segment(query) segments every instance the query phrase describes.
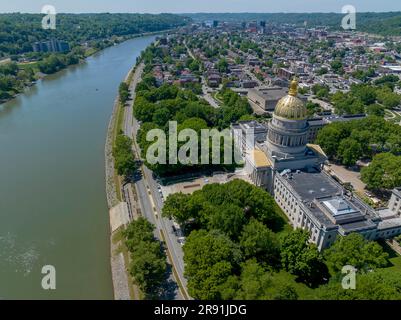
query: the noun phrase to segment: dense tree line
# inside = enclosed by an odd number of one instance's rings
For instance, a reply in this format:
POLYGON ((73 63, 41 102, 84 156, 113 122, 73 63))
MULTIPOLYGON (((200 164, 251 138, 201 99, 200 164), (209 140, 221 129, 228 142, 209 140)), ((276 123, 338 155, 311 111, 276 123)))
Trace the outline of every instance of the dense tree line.
POLYGON ((113 154, 115 165, 115 169, 117 170, 118 174, 123 176, 127 176, 133 173, 137 168, 134 155, 132 149, 132 139, 124 135, 123 133, 119 133, 116 138, 115 144, 113 148, 113 154))
POLYGON ((57 72, 71 65, 78 64, 80 60, 85 57, 84 54, 77 52, 79 51, 75 51, 67 54, 51 54, 46 57, 38 63, 38 67, 39 71, 45 74, 52 74, 57 72))
POLYGON ((401 152, 401 128, 397 125, 386 121, 382 118, 374 116, 370 116, 365 119, 356 121, 333 123, 323 128, 319 133, 316 142, 321 145, 328 156, 332 159, 338 160, 345 165, 351 166, 355 164, 357 160, 365 157, 370 158, 378 153, 385 152, 389 152, 398 156, 401 152))
MULTIPOLYGON (((343 294, 336 286, 342 267, 348 263, 358 269, 358 276, 363 278, 374 272, 374 277, 381 276, 381 267, 386 267, 388 263, 388 256, 376 242, 368 241, 358 234, 338 238, 332 247, 320 253, 314 244, 309 243, 309 233, 303 230, 287 231, 283 232, 283 221, 274 204, 273 198, 266 192, 243 181, 235 180, 223 185, 218 184, 208 185, 191 195, 185 195, 181 193, 171 195, 167 198, 162 214, 179 222, 188 236, 184 248, 185 274, 188 280, 188 288, 190 295, 196 299, 243 299, 247 300, 266 299, 293 300, 301 297, 297 291, 297 282, 303 283, 311 288, 315 288, 315 297, 319 299, 343 294), (278 275, 284 272, 293 275, 297 281, 280 282, 278 275)), ((368 291, 362 294, 368 299, 373 299, 379 296, 386 299, 386 293, 372 293, 368 291)), ((396 292, 393 296, 401 299, 401 294, 396 292)), ((382 287, 390 290, 386 284, 382 287)))
POLYGON ((32 43, 36 41, 50 40, 52 38, 61 39, 70 43, 72 47, 83 43, 101 39, 106 39, 116 36, 129 36, 142 33, 159 31, 173 28, 184 25, 188 20, 185 17, 169 14, 152 15, 148 14, 109 14, 105 13, 99 14, 57 14, 57 26, 56 30, 43 30, 41 21, 44 15, 38 14, 25 14, 13 13, 13 14, 0 14, 0 55, 17 55, 32 51, 32 43))
MULTIPOLYGON (((223 106, 217 109, 212 107, 209 103, 197 96, 198 92, 200 88, 193 85, 183 88, 176 85, 163 84, 162 86, 157 87, 155 78, 151 75, 152 66, 155 59, 164 59, 165 55, 157 46, 150 46, 142 55, 145 65, 145 74, 136 89, 136 99, 134 105, 134 115, 142 124, 137 140, 141 148, 143 158, 146 158, 147 150, 153 143, 146 140, 147 132, 152 129, 159 129, 164 130, 168 138, 169 121, 176 121, 178 124, 178 133, 185 129, 194 129, 198 134, 200 138, 201 129, 225 129, 245 115, 250 115, 252 112, 247 100, 228 89, 224 89, 222 93, 223 101, 223 106)), ((167 163, 169 165, 146 163, 156 174, 164 176, 173 174, 221 168, 232 169, 235 165, 223 165, 219 166, 211 165, 192 164, 188 165, 167 163)), ((179 147, 185 144, 185 142, 181 142, 179 147)), ((201 146, 199 143, 199 156, 201 146)), ((195 60, 191 60, 191 65, 194 61, 195 60)))
POLYGON ((131 223, 123 233, 125 239, 125 243, 131 255, 130 273, 132 276, 135 282, 141 289, 147 299, 153 298, 157 298, 160 294, 162 290, 162 285, 165 280, 167 269, 166 256, 161 243, 155 239, 153 234, 155 227, 143 218, 139 218, 139 219, 131 223))
POLYGON ((129 90, 128 84, 126 82, 122 82, 119 87, 119 98, 122 105, 125 105, 128 100, 130 95, 129 90))
POLYGON ((368 188, 372 190, 378 190, 385 189, 389 190, 401 186, 401 156, 397 156, 393 154, 389 153, 383 153, 375 156, 373 160, 369 166, 361 170, 361 174, 362 180, 366 183, 368 188))
POLYGON ((6 100, 21 92, 24 88, 32 83, 36 78, 34 72, 32 68, 28 68, 20 69, 16 63, 12 62, 0 66, 0 101, 6 100))
POLYGON ((401 96, 393 92, 395 83, 387 80, 383 78, 376 81, 377 86, 367 85, 368 84, 358 85, 352 85, 350 91, 346 93, 339 91, 332 95, 330 99, 336 110, 336 114, 359 114, 366 113, 380 116, 384 116, 384 109, 386 108, 390 109, 399 105, 401 101, 401 96))

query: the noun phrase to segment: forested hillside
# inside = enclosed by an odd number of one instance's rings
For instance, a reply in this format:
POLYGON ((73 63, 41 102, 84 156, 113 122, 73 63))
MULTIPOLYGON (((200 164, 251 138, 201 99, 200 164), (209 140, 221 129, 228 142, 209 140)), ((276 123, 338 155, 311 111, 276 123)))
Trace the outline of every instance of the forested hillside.
POLYGON ((27 86, 31 85, 38 77, 39 72, 43 74, 52 74, 70 65, 75 64, 95 52, 139 34, 150 32, 162 31, 178 27, 187 23, 188 19, 184 17, 170 14, 163 14, 157 15, 143 14, 59 14, 56 21, 57 25, 56 30, 42 30, 42 23, 43 15, 37 14, 16 14, 0 14, 0 60, 11 59, 0 64, 0 102, 4 102, 19 93, 27 86), (55 39, 69 42, 70 52, 59 53, 41 52, 33 52, 33 43, 45 40, 55 39))
POLYGON ((53 38, 61 39, 70 43, 71 46, 88 41, 109 38, 113 36, 124 36, 164 30, 180 26, 186 23, 187 18, 180 16, 169 14, 154 15, 146 14, 57 14, 57 30, 43 30, 41 22, 43 17, 41 14, 0 14, 0 56, 18 54, 32 51, 32 45, 35 41, 46 40, 53 38))

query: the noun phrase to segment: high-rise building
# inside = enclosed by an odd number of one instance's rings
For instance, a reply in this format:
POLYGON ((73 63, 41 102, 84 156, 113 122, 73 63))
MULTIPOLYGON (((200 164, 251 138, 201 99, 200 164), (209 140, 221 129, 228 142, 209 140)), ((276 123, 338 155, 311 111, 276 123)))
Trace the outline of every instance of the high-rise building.
POLYGON ((34 53, 35 52, 66 52, 70 51, 70 47, 68 43, 67 42, 54 39, 52 39, 48 41, 44 41, 36 42, 32 45, 34 53))

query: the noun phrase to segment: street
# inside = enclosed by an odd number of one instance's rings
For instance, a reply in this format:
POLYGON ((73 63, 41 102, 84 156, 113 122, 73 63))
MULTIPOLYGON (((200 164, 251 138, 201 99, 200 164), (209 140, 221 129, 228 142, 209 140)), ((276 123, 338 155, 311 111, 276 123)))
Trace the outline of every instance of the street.
MULTIPOLYGON (((159 240, 166 243, 166 248, 172 261, 170 261, 178 276, 183 287, 180 291, 177 284, 174 300, 180 300, 187 299, 189 296, 186 290, 187 281, 184 276, 183 252, 181 244, 178 242, 178 238, 172 231, 173 222, 167 219, 161 217, 163 205, 163 200, 161 195, 158 191, 158 183, 154 180, 152 172, 144 165, 141 166, 142 176, 135 180, 133 184, 137 193, 141 211, 143 216, 156 227, 155 232, 155 237, 159 240)), ((133 139, 133 151, 139 159, 141 153, 135 138, 140 127, 138 122, 133 116, 133 104, 135 100, 135 89, 138 82, 140 81, 144 66, 142 63, 136 70, 129 88, 131 94, 131 98, 124 110, 124 134, 133 139)), ((130 205, 135 202, 130 199, 132 192, 123 191, 127 201, 130 205)), ((173 274, 171 274, 171 281, 174 281, 173 274)), ((126 186, 133 186, 131 184, 126 186)))

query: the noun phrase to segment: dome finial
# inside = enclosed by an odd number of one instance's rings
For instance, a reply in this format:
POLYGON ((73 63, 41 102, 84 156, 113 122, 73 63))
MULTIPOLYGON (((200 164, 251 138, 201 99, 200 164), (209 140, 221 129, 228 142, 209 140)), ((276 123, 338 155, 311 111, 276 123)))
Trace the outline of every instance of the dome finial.
POLYGON ((297 96, 298 90, 298 81, 295 76, 291 82, 289 93, 289 95, 293 96, 297 96))

